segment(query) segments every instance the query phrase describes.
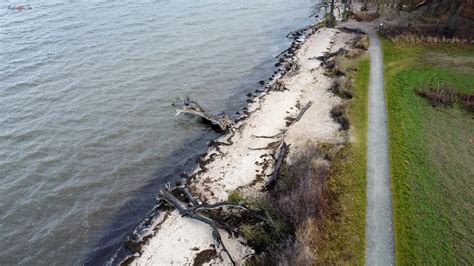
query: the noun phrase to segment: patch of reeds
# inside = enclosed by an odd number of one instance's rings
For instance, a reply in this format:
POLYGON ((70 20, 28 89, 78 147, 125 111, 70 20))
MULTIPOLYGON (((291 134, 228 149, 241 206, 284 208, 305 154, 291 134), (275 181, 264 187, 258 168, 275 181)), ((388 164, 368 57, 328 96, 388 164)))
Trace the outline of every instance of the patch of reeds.
POLYGON ((322 232, 322 220, 330 208, 331 201, 334 196, 328 185, 329 173, 331 162, 339 150, 339 146, 328 144, 315 144, 311 143, 291 158, 291 163, 284 165, 279 174, 278 180, 274 188, 262 198, 253 203, 264 209, 272 227, 263 223, 251 226, 241 226, 241 232, 249 244, 256 250, 257 254, 248 260, 246 264, 255 265, 262 265, 284 263, 295 265, 310 263, 319 252, 313 252, 315 248, 323 246, 324 234, 312 234, 322 232))
POLYGON ((457 92, 456 88, 452 85, 444 82, 445 83, 439 83, 435 85, 428 85, 421 88, 415 90, 416 95, 425 98, 431 106, 435 107, 439 106, 452 107, 456 103, 458 103, 460 107, 469 112, 474 112, 474 94, 468 94, 457 92))
POLYGON ((474 94, 470 93, 472 94, 458 94, 458 100, 462 108, 469 112, 474 113, 474 94))
POLYGON ((446 34, 443 27, 439 25, 428 25, 423 25, 397 26, 386 26, 379 29, 379 34, 384 37, 388 38, 394 42, 398 42, 428 44, 444 43, 449 44, 470 44, 474 43, 474 39, 471 37, 473 33, 471 29, 469 32, 459 32, 454 36, 446 36, 446 34))
POLYGON ((451 107, 454 103, 456 99, 456 89, 452 86, 443 82, 442 84, 439 84, 435 87, 430 86, 425 88, 415 90, 415 93, 419 96, 427 99, 430 104, 434 107, 442 105, 451 107))

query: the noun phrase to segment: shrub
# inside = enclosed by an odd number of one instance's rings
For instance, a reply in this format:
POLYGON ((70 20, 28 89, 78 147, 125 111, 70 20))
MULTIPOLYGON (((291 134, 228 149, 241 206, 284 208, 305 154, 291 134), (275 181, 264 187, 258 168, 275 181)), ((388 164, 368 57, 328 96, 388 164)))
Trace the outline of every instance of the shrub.
POLYGON ((239 191, 235 190, 231 192, 230 192, 228 196, 228 201, 230 202, 239 203, 244 201, 243 195, 239 192, 239 191))
POLYGON ((330 91, 336 95, 344 99, 352 99, 353 95, 352 88, 352 81, 344 76, 342 76, 336 79, 335 79, 329 90, 330 91))
POLYGON ((434 107, 441 105, 445 106, 449 106, 451 107, 454 103, 456 99, 456 89, 452 86, 451 86, 446 83, 441 83, 435 87, 429 86, 429 87, 418 90, 415 91, 417 95, 426 99, 427 99, 430 104, 434 107))
POLYGON ((415 94, 428 100, 430 105, 434 107, 441 106, 452 107, 455 103, 459 103, 460 107, 469 112, 474 112, 474 94, 467 94, 459 93, 454 86, 447 83, 439 83, 435 86, 428 85, 421 89, 416 89, 415 94))
POLYGON ((326 70, 325 75, 329 77, 338 77, 343 76, 345 75, 345 71, 342 62, 342 58, 340 54, 332 59, 327 59, 329 60, 324 61, 323 65, 326 70))
POLYGON ((354 39, 353 43, 353 47, 358 49, 367 50, 368 50, 369 46, 369 39, 367 35, 363 35, 363 36, 358 37, 354 39))
POLYGON ((326 144, 310 144, 293 156, 290 164, 285 164, 280 173, 279 178, 274 188, 264 197, 252 204, 263 211, 269 222, 241 226, 241 232, 250 245, 256 250, 257 254, 245 263, 259 265, 276 264, 285 262, 290 265, 310 262, 309 251, 315 248, 323 239, 321 234, 314 235, 311 233, 323 231, 320 227, 323 219, 330 208, 330 204, 334 196, 328 186, 330 163, 339 149, 336 145, 326 144), (305 232, 311 234, 306 236, 305 232))
POLYGON ((344 55, 348 58, 356 58, 360 56, 364 53, 364 50, 355 48, 356 49, 350 49, 346 55, 344 55))
POLYGON ((331 116, 340 126, 342 130, 348 130, 350 126, 350 122, 347 116, 346 110, 346 106, 343 104, 338 104, 333 107, 330 112, 331 116))
POLYGON ((458 98, 461 106, 464 109, 469 112, 474 112, 474 94, 459 94, 458 98))

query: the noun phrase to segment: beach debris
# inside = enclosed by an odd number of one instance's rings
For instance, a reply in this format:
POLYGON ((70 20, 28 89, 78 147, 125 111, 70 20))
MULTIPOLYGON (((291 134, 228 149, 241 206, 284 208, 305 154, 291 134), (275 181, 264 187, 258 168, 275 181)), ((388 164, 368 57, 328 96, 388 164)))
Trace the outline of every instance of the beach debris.
POLYGON ((288 154, 289 148, 291 145, 286 144, 286 142, 283 142, 280 149, 278 157, 276 158, 274 170, 272 174, 269 179, 265 185, 266 189, 270 189, 276 184, 279 172, 280 169, 287 154, 288 154))
POLYGON ((357 28, 353 28, 345 27, 345 26, 343 27, 337 28, 345 32, 351 33, 364 35, 367 33, 362 30, 357 28))
POLYGON ((9 5, 7 8, 10 10, 15 11, 19 11, 17 12, 21 11, 33 9, 32 8, 31 6, 26 4, 27 5, 23 4, 19 4, 17 5, 9 5))
POLYGON ((164 201, 176 209, 183 217, 187 217, 204 223, 211 227, 216 249, 221 248, 223 252, 225 252, 233 265, 237 265, 224 244, 218 229, 224 230, 230 235, 235 237, 239 235, 239 224, 234 222, 239 220, 240 215, 236 211, 238 210, 243 211, 256 221, 271 223, 267 218, 258 211, 250 208, 239 202, 230 202, 226 201, 213 204, 201 203, 198 202, 187 189, 180 188, 172 190, 169 184, 166 187, 159 192, 157 199, 160 201, 164 201), (235 221, 231 223, 231 221, 234 215, 235 221))
POLYGON ((274 135, 269 136, 261 135, 251 135, 251 137, 258 138, 263 138, 268 139, 279 138, 285 135, 287 131, 285 130, 280 129, 280 133, 278 133, 274 135))
POLYGON ((272 89, 275 91, 283 91, 288 90, 282 81, 278 80, 276 80, 272 86, 272 89))
POLYGON ((260 150, 270 150, 275 149, 280 145, 281 141, 282 140, 278 140, 273 142, 268 143, 265 147, 257 147, 259 148, 248 147, 249 150, 255 150, 253 151, 260 150))
POLYGON ((203 122, 211 125, 211 127, 215 128, 222 131, 227 131, 233 129, 233 120, 228 116, 224 114, 216 115, 207 113, 197 102, 190 99, 188 95, 184 98, 178 97, 173 103, 173 105, 176 105, 176 101, 181 101, 182 105, 181 109, 176 110, 176 117, 182 113, 193 115, 202 118, 203 122))
POLYGON ((347 49, 341 48, 335 52, 327 53, 324 54, 324 55, 312 58, 310 59, 315 59, 319 60, 323 62, 325 62, 332 58, 336 56, 343 55, 347 54, 349 52, 346 50, 347 49))

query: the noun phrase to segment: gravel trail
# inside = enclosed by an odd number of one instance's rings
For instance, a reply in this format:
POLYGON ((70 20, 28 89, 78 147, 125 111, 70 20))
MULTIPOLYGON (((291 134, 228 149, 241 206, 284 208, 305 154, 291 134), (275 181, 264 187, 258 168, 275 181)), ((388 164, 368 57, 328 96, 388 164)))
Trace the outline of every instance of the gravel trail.
POLYGON ((392 215, 392 209, 388 152, 387 123, 387 115, 384 91, 383 66, 383 59, 380 41, 378 37, 374 32, 370 34, 370 46, 369 50, 371 63, 370 72, 369 95, 368 120, 368 147, 367 170, 367 195, 366 218, 366 265, 395 265, 395 258, 392 215))

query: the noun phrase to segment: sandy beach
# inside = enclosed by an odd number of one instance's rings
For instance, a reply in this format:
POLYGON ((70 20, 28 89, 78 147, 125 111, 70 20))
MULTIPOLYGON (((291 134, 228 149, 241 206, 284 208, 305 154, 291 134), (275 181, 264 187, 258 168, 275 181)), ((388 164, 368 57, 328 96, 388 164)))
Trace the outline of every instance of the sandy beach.
MULTIPOLYGON (((272 173, 279 146, 284 142, 290 145, 289 153, 286 160, 290 161, 294 153, 308 142, 342 143, 348 137, 346 132, 339 130, 339 125, 331 118, 330 109, 343 101, 328 90, 333 80, 324 75, 325 71, 316 57, 321 56, 328 52, 333 52, 346 45, 355 35, 336 29, 322 28, 306 37, 294 54, 286 59, 283 65, 291 66, 288 71, 281 71, 265 85, 271 88, 254 98, 255 101, 248 106, 247 117, 236 125, 236 130, 219 138, 208 151, 194 171, 188 185, 196 198, 204 202, 213 203, 227 200, 230 192, 236 191, 247 196, 257 197, 272 173)), ((202 222, 183 217, 176 211, 172 211, 155 227, 154 234, 143 246, 140 254, 136 253, 131 265, 174 264, 190 264, 197 260, 201 263, 230 263, 228 256, 220 249, 216 249, 211 228, 202 222)), ((231 237, 225 232, 220 230, 223 242, 237 264, 241 263, 254 251, 246 245, 244 239, 231 237)))

